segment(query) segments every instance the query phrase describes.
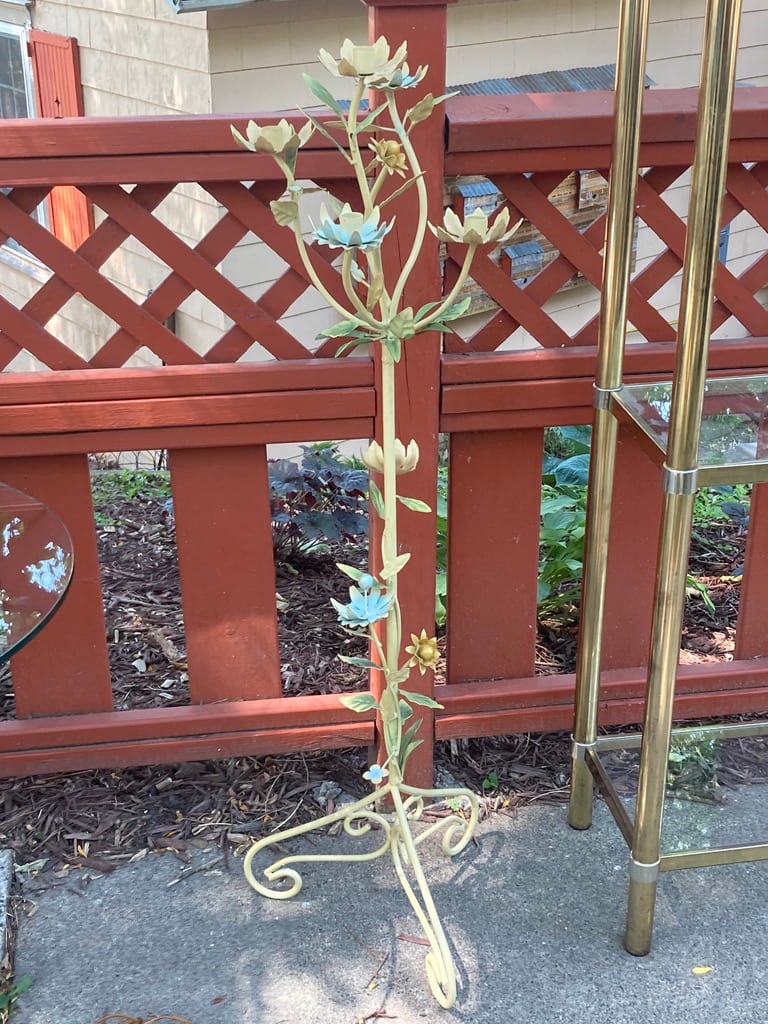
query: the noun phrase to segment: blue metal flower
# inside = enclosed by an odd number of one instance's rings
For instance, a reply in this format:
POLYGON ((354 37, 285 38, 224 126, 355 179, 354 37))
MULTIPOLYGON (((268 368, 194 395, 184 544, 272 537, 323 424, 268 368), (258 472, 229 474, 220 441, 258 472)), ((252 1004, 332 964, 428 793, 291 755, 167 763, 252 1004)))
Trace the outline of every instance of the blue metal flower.
POLYGON ((369 781, 375 785, 381 784, 389 774, 388 770, 384 767, 378 764, 372 764, 367 771, 363 773, 363 778, 369 781))
POLYGON ((384 618, 388 615, 393 599, 377 589, 362 591, 355 587, 349 589, 350 601, 346 606, 332 598, 332 603, 337 612, 340 623, 350 628, 365 627, 384 618))
POLYGON ((337 221, 332 220, 325 206, 321 206, 321 222, 319 227, 315 227, 313 233, 315 240, 332 248, 358 249, 364 252, 380 247, 384 237, 391 229, 395 221, 379 224, 379 211, 377 206, 367 218, 363 214, 352 211, 351 206, 347 203, 342 208, 337 221))
POLYGON ((420 66, 412 75, 406 62, 400 67, 388 74, 384 73, 374 74, 367 82, 373 87, 383 89, 403 89, 413 87, 423 80, 428 71, 428 67, 420 66))

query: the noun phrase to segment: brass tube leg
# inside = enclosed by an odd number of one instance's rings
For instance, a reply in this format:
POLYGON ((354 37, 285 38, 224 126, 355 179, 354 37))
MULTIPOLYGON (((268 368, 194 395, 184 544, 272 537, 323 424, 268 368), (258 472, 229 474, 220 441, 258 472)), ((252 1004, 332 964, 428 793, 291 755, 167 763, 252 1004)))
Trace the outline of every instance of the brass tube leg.
POLYGON ((660 543, 658 581, 654 608, 653 633, 633 839, 630 866, 630 884, 624 946, 632 955, 642 956, 650 951, 661 843, 661 835, 676 678, 684 606, 690 533, 695 493, 666 494, 663 531, 660 543))
POLYGON ((573 829, 587 829, 592 823, 593 797, 593 778, 586 760, 586 753, 596 741, 600 676, 600 652, 603 621, 607 553, 617 432, 617 421, 608 408, 596 409, 593 433, 589 489, 583 589, 577 675, 576 704, 573 734, 573 753, 568 822, 573 829))
POLYGON ((568 821, 572 828, 587 829, 592 823, 593 781, 585 756, 596 741, 607 559, 617 434, 617 424, 610 410, 610 394, 621 387, 628 290, 632 251, 640 131, 650 0, 622 0, 618 37, 615 111, 604 270, 602 280, 598 360, 585 544, 584 573, 573 736, 573 757, 568 821))
POLYGON ((695 489, 709 335, 711 330, 713 285, 717 258, 717 245, 728 156, 728 145, 741 7, 741 0, 709 0, 704 28, 702 69, 697 120, 698 132, 694 162, 681 292, 681 305, 675 385, 673 389, 665 479, 664 525, 660 542, 648 688, 632 852, 631 877, 624 948, 634 955, 645 955, 650 949, 654 914, 666 778, 695 489))

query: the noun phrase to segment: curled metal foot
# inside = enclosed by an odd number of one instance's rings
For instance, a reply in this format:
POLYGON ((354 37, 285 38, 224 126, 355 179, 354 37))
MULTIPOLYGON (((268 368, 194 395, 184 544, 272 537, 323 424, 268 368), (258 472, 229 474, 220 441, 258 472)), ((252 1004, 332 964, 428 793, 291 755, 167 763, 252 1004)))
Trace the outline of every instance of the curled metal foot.
POLYGON ((465 789, 435 790, 416 789, 399 782, 390 782, 358 801, 321 818, 265 838, 255 843, 244 857, 244 871, 247 881, 260 894, 273 899, 289 899, 300 891, 304 880, 293 865, 317 862, 345 862, 372 861, 390 852, 398 879, 419 921, 430 948, 425 960, 426 975, 433 995, 441 1006, 448 1008, 455 1003, 457 991, 456 972, 447 939, 419 858, 418 846, 435 833, 443 832, 442 849, 447 856, 455 856, 465 848, 473 836, 479 815, 479 802, 476 795, 465 789), (353 837, 367 835, 375 825, 381 832, 381 841, 372 851, 356 854, 300 854, 281 857, 262 871, 267 883, 257 880, 253 868, 254 858, 271 845, 283 842, 340 822, 347 834, 353 837), (426 799, 451 808, 457 801, 461 812, 447 814, 414 835, 412 828, 427 810, 426 799), (391 802, 394 814, 387 815, 375 809, 376 805, 391 802))
POLYGON ((380 791, 373 792, 364 798, 323 817, 267 837, 255 843, 245 856, 243 866, 246 879, 251 886, 262 895, 274 899, 290 899, 299 892, 303 883, 301 875, 288 865, 302 863, 371 861, 381 856, 389 849, 391 841, 391 824, 385 817, 376 811, 374 805, 389 791, 389 786, 380 791), (271 888, 258 880, 255 876, 252 866, 254 858, 262 851, 268 847, 334 824, 342 821, 345 832, 355 837, 367 834, 374 824, 383 830, 383 841, 375 850, 360 854, 333 854, 291 855, 280 858, 262 872, 269 884, 291 882, 287 888, 271 888))

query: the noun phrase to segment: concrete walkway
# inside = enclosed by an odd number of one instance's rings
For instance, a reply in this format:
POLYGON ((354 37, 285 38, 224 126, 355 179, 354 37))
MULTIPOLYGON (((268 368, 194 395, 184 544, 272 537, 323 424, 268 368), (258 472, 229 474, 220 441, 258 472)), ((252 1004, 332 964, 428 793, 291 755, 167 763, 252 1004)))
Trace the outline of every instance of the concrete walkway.
MULTIPOLYGON (((34 979, 11 1024, 92 1024, 110 1013, 146 1019, 159 1014, 177 1015, 197 1024, 342 1024, 391 1019, 407 1024, 460 1021, 472 1024, 638 1024, 765 1024, 768 1020, 768 863, 667 874, 662 878, 653 953, 639 960, 624 953, 620 941, 625 908, 627 851, 605 807, 598 805, 594 828, 580 834, 567 828, 564 808, 530 806, 510 816, 496 815, 480 825, 478 843, 452 862, 441 857, 438 844, 426 856, 433 893, 454 950, 462 985, 456 1008, 446 1012, 432 1000, 423 973, 424 947, 411 940, 420 930, 386 858, 371 865, 310 865, 304 870, 305 886, 292 902, 262 899, 245 884, 239 860, 224 861, 219 850, 199 851, 192 865, 204 869, 190 875, 171 855, 152 855, 93 881, 82 891, 74 884, 28 895, 35 912, 21 920, 16 957, 17 976, 34 979)), ((690 804, 681 810, 688 830, 717 829, 727 818, 730 832, 749 829, 754 841, 768 837, 768 787, 750 787, 731 795, 726 809, 690 804)), ((315 851, 348 846, 350 839, 311 838, 315 851)))

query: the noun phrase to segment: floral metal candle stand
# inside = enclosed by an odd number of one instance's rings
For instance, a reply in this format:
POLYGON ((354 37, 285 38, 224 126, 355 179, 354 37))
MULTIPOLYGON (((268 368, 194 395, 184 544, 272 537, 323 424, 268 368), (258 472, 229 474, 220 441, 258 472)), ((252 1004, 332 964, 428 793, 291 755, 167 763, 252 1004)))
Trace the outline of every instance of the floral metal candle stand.
POLYGON ((318 59, 333 76, 354 79, 354 94, 347 113, 322 84, 305 74, 307 87, 338 119, 321 121, 311 115, 298 133, 286 120, 270 127, 248 123, 245 136, 233 127, 233 137, 243 148, 272 155, 286 178, 286 193, 270 205, 277 224, 292 229, 305 271, 320 294, 344 319, 319 336, 343 341, 337 354, 360 345, 377 344, 381 351, 381 444, 372 442, 363 457, 370 471, 383 477, 382 489, 370 479, 370 504, 383 523, 380 571, 375 575, 341 563, 338 568, 352 580, 349 603, 333 602, 341 624, 353 635, 369 634, 373 659, 339 656, 347 662, 382 674, 380 695, 369 692, 341 696, 342 703, 358 712, 377 711, 386 755, 382 764, 373 764, 363 776, 376 787, 368 796, 319 819, 266 837, 253 845, 244 859, 245 876, 253 888, 272 899, 289 899, 299 892, 303 880, 294 865, 315 862, 372 861, 390 852, 397 876, 430 943, 425 969, 432 992, 441 1006, 452 1007, 456 998, 456 974, 448 943, 419 858, 418 846, 440 831, 444 853, 454 857, 470 843, 478 818, 478 796, 466 789, 418 789, 404 783, 406 761, 422 740, 416 736, 422 720, 414 718, 414 706, 441 708, 430 696, 403 689, 413 669, 433 670, 439 657, 436 639, 423 629, 404 646, 397 580, 411 556, 398 552, 398 505, 416 512, 430 512, 425 502, 398 493, 397 478, 415 470, 420 454, 415 439, 404 445, 396 436, 396 366, 404 345, 421 332, 444 330, 468 309, 469 300, 457 301, 478 246, 504 242, 512 233, 506 207, 490 226, 484 212, 475 210, 463 221, 449 209, 440 228, 427 223, 427 186, 409 135, 445 97, 426 96, 401 115, 395 102, 396 92, 416 86, 428 72, 426 66, 410 73, 404 43, 393 55, 383 36, 375 44, 357 46, 346 39, 338 61, 322 49, 318 59), (342 251, 341 277, 348 306, 337 301, 322 284, 311 262, 300 224, 299 202, 305 189, 295 178, 298 151, 316 130, 334 143, 353 169, 362 209, 336 205, 334 217, 322 206, 319 224, 312 232, 314 241, 342 251), (417 310, 402 305, 406 284, 421 252, 428 225, 441 241, 467 244, 466 258, 450 294, 417 310), (376 849, 358 854, 285 855, 264 870, 265 884, 254 877, 253 859, 267 847, 340 822, 347 834, 356 838, 378 830, 381 840, 376 849), (381 210, 410 187, 416 188, 419 211, 411 249, 393 284, 388 286, 383 268, 382 246, 395 221, 382 221, 381 210), (414 833, 411 826, 422 818, 426 800, 444 801, 457 810, 414 833), (361 108, 368 89, 376 89, 384 101, 369 113, 361 108), (382 193, 394 175, 404 180, 398 188, 382 193), (372 138, 366 150, 361 149, 361 135, 372 138), (339 131, 346 135, 345 146, 337 141, 339 131), (365 268, 357 261, 365 253, 365 268))

